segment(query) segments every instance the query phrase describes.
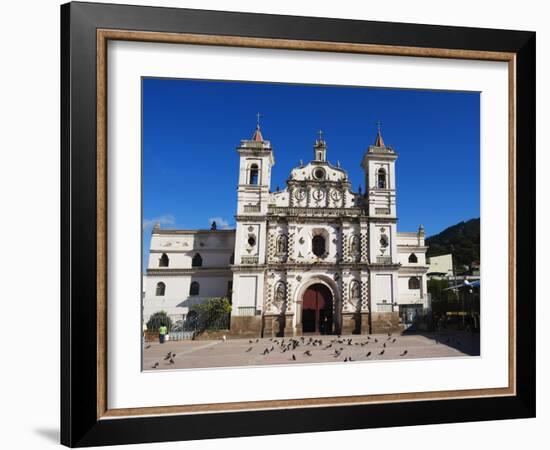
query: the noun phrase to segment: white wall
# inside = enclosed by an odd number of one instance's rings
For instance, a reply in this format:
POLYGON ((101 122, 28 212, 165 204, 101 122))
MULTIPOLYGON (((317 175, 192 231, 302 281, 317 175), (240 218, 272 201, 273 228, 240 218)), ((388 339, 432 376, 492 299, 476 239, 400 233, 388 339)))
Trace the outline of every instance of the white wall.
POLYGON ((225 230, 210 231, 208 230, 200 232, 195 231, 171 233, 167 230, 160 230, 161 234, 153 233, 151 239, 150 250, 148 262, 148 268, 153 269, 165 269, 159 266, 159 260, 163 253, 167 255, 169 259, 168 269, 181 268, 192 268, 192 258, 198 253, 202 259, 202 267, 228 267, 230 258, 234 252, 235 238, 235 231, 225 230))
POLYGON ((404 266, 413 267, 426 266, 426 261, 425 252, 421 251, 416 251, 416 250, 404 247, 398 247, 398 261, 404 266), (409 256, 414 253, 418 259, 416 263, 409 262, 409 256))
POLYGON ((412 275, 403 275, 398 277, 398 283, 399 291, 398 298, 396 299, 399 304, 404 304, 417 303, 422 301, 423 304, 426 304, 426 294, 423 279, 424 281, 424 276, 417 276, 420 282, 420 289, 409 289, 409 280, 412 276, 416 276, 411 274, 412 275))
POLYGON ((380 311, 383 303, 389 304, 393 303, 394 299, 393 278, 394 274, 379 273, 375 273, 373 279, 374 279, 373 286, 373 297, 371 303, 373 311, 380 311))
POLYGON ((192 275, 166 276, 159 275, 147 276, 147 280, 145 292, 145 296, 143 300, 143 319, 146 323, 151 314, 160 311, 165 311, 170 315, 180 315, 187 314, 190 306, 208 297, 222 297, 227 295, 228 289, 228 282, 232 280, 232 273, 220 274, 213 276, 204 275, 199 273, 192 275), (199 282, 199 295, 189 295, 191 282, 199 282), (165 294, 161 296, 156 295, 156 287, 159 282, 165 283, 165 294))
MULTIPOLYGON (((5 448, 26 447, 35 449, 58 448, 59 396, 59 113, 59 0, 32 0, 27 2, 7 2, 3 7, 4 24, 0 30, 4 61, 10 61, 0 73, 1 84, 4 88, 0 113, 2 121, 2 148, 11 150, 1 152, 0 183, 2 198, 4 215, 0 225, 5 254, 12 256, 2 261, 3 279, 7 280, 3 306, 4 317, 20 317, 25 303, 32 308, 33 314, 26 316, 25 328, 33 331, 8 340, 2 348, 2 381, 0 391, 4 406, 0 415, 6 425, 0 438, 0 445, 5 448), (40 269, 31 274, 20 267, 28 267, 29 255, 33 255, 40 269), (35 235, 39 223, 41 237, 40 252, 36 252, 36 240, 20 237, 35 235), (32 350, 32 359, 25 360, 20 357, 22 349, 32 350), (19 286, 25 286, 25 299, 21 297, 19 286), (35 382, 37 370, 40 374, 40 383, 35 382)), ((130 3, 301 15, 312 15, 356 19, 537 30, 537 136, 538 230, 547 230, 550 224, 550 214, 544 192, 550 191, 550 177, 543 176, 550 166, 550 132, 545 124, 550 116, 550 58, 550 30, 547 25, 548 13, 545 2, 526 0, 519 5, 514 1, 495 2, 464 0, 460 3, 420 0, 396 0, 385 2, 358 2, 351 0, 317 2, 233 0, 229 2, 221 0, 134 0, 130 3)), ((416 450, 440 449, 443 444, 446 450, 489 447, 501 450, 523 448, 526 442, 545 442, 550 421, 550 390, 548 383, 538 382, 538 419, 423 426, 217 440, 128 446, 128 449, 166 449, 213 450, 222 446, 228 450, 299 448, 333 449, 365 442, 371 447, 416 450)), ((543 327, 543 320, 550 315, 550 305, 543 294, 544 274, 549 271, 550 241, 542 239, 542 232, 537 243, 537 270, 539 282, 537 313, 539 342, 550 342, 550 327, 543 327)), ((538 345, 537 380, 546 380, 550 375, 547 347, 538 345)))

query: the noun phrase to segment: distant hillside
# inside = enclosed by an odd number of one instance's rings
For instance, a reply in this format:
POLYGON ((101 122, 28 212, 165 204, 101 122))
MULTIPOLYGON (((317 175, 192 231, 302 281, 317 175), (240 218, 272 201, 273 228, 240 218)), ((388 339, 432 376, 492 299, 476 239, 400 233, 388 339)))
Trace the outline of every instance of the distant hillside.
POLYGON ((429 247, 427 253, 428 257, 452 253, 454 256, 454 263, 458 266, 464 265, 469 267, 472 262, 480 260, 480 219, 476 218, 465 222, 461 222, 446 229, 436 235, 426 238, 426 243, 429 247))

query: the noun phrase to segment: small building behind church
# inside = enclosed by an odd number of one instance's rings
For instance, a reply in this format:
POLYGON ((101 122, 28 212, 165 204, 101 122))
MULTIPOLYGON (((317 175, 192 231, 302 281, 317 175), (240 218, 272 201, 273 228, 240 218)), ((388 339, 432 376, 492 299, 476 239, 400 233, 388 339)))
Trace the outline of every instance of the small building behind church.
POLYGON ((452 254, 446 254, 444 255, 433 256, 428 258, 428 277, 433 276, 453 276, 454 274, 453 261, 452 254))
POLYGON ((401 331, 403 318, 428 309, 425 232, 422 226, 411 232, 397 232, 396 151, 385 144, 379 128, 374 143, 366 148, 359 163, 364 171, 365 192, 354 192, 346 170, 329 162, 327 144, 321 134, 312 147, 312 160, 291 170, 284 189, 271 191, 271 171, 276 161, 274 147, 263 137, 259 123, 252 137, 241 141, 236 152, 240 162, 237 185, 236 229, 176 230, 155 226, 152 232, 143 303, 143 320, 158 311, 166 311, 175 321, 184 319, 194 305, 206 298, 227 296, 232 304, 229 337, 299 336, 305 334, 359 334, 401 331))

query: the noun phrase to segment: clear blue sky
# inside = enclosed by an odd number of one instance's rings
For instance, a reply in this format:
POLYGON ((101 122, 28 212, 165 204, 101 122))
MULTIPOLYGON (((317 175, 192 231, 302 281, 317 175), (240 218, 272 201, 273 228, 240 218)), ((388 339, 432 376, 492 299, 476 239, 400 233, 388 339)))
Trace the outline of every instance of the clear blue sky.
POLYGON ((302 159, 306 162, 313 158, 312 147, 318 130, 322 129, 328 146, 327 159, 335 164, 337 160, 347 170, 355 191, 360 184, 364 191, 364 176, 359 164, 365 149, 376 139, 376 121, 381 120, 383 139, 399 153, 396 165, 398 231, 415 231, 421 222, 430 236, 451 225, 480 215, 479 93, 375 88, 144 78, 143 84, 143 207, 144 249, 147 253, 152 225, 157 220, 166 228, 208 228, 213 217, 219 224, 234 228, 239 160, 235 150, 241 139, 250 137, 254 131, 257 111, 262 114, 261 125, 264 138, 270 140, 274 149, 276 163, 272 172, 272 188, 283 187, 291 170, 302 159))

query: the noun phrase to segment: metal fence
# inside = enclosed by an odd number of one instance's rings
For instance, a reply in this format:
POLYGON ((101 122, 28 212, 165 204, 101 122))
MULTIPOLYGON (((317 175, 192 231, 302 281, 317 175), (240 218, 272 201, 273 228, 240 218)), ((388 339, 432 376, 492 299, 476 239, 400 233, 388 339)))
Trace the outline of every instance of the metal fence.
POLYGON ((193 339, 197 333, 205 331, 228 330, 230 326, 230 314, 221 314, 213 315, 206 313, 199 313, 192 311, 185 316, 178 316, 152 317, 147 323, 148 330, 153 332, 157 330, 162 326, 167 326, 168 340, 182 340, 193 339))

